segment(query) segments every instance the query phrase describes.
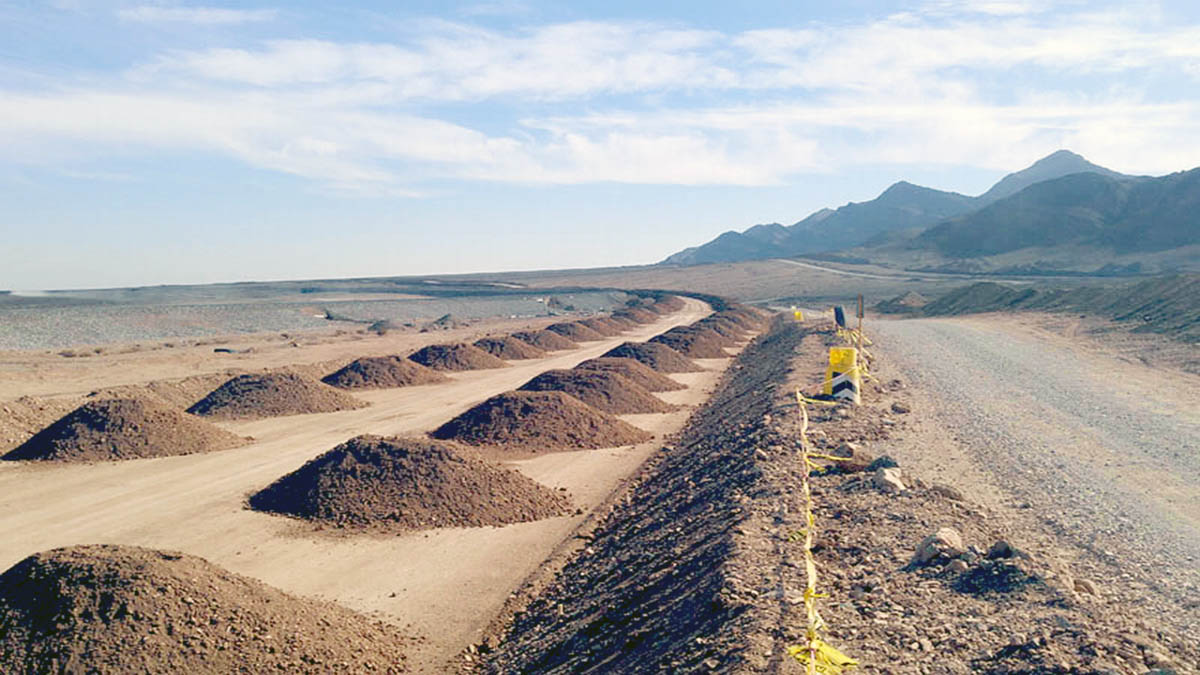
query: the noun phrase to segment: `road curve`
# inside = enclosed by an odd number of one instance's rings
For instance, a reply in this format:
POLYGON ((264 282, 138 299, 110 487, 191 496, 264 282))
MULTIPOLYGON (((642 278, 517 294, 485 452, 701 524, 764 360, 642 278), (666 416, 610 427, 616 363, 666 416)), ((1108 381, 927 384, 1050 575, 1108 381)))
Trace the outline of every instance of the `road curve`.
POLYGON ((1133 364, 1080 350, 1068 341, 1045 340, 998 317, 873 321, 878 349, 904 381, 936 406, 931 418, 949 440, 939 452, 960 453, 970 471, 981 493, 999 494, 999 500, 1035 516, 1050 536, 1141 582, 1169 606, 1194 614, 1200 591, 1200 406, 1200 377, 1133 364))

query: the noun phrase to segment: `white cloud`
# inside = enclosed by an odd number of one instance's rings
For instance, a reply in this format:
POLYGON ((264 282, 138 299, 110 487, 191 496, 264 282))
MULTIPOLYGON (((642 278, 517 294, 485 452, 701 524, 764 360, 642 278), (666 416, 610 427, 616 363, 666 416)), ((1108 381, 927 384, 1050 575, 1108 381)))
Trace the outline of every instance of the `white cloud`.
POLYGON ((118 9, 117 15, 122 21, 148 23, 183 23, 207 25, 224 24, 235 24, 270 21, 278 15, 277 9, 258 9, 250 10, 207 7, 172 7, 147 5, 118 9))

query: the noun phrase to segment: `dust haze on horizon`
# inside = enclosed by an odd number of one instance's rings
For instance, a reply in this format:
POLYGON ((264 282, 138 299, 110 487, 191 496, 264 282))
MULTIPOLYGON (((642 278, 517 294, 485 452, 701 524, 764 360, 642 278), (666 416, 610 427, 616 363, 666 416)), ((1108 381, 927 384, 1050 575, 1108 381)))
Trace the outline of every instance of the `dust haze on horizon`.
POLYGON ((1000 178, 1062 147, 1121 173, 1159 175, 1200 165, 1200 7, 1185 2, 1121 3, 931 0, 841 4, 764 2, 737 9, 714 1, 688 4, 498 2, 321 4, 143 4, 80 0, 0 9, 0 225, 0 289, 94 288, 183 283, 468 273, 648 264, 725 232, 767 222, 794 223, 818 209, 872 199, 897 180, 976 196, 1000 178))

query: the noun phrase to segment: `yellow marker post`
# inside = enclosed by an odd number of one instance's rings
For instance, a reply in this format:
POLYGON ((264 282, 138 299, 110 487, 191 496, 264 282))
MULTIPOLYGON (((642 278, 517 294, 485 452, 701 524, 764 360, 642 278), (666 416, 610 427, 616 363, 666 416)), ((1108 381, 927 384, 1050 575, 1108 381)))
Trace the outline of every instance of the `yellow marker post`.
POLYGON ((803 311, 796 309, 793 313, 795 322, 803 322, 804 318, 803 317, 803 311))
POLYGON ((860 369, 858 363, 858 350, 852 347, 830 347, 829 361, 823 389, 825 394, 837 399, 849 401, 856 405, 860 404, 861 380, 860 369))

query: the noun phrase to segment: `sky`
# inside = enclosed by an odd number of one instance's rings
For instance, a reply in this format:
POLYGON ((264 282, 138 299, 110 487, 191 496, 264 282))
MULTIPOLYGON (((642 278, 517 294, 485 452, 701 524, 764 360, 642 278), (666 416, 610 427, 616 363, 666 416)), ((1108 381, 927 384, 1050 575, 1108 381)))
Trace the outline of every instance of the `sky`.
POLYGON ((1062 147, 1119 172, 1158 175, 1200 166, 1200 3, 1024 0, 786 1, 439 1, 247 4, 0 0, 0 289, 55 289, 230 281, 478 272, 648 264, 728 230, 769 222, 795 223, 817 209, 872 199, 898 179, 970 195, 1062 147))

